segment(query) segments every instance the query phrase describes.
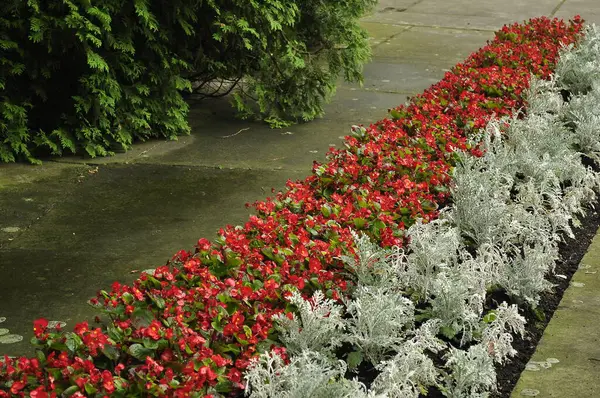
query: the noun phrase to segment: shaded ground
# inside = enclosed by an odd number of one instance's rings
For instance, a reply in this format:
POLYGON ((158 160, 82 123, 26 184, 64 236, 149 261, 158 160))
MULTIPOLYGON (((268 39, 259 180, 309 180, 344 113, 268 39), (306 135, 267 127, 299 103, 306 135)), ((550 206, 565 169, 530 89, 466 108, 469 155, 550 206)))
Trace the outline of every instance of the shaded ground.
MULTIPOLYGON (((305 173, 261 170, 257 171, 146 164, 79 166, 65 169, 60 175, 27 184, 20 184, 3 188, 0 197, 0 220, 5 231, 0 232, 0 274, 2 278, 0 313, 7 320, 1 325, 14 333, 28 336, 32 321, 43 316, 73 324, 88 317, 93 312, 84 303, 100 289, 107 289, 113 281, 130 282, 138 275, 137 271, 162 265, 179 249, 191 249, 199 237, 214 237, 219 227, 245 221, 250 213, 243 205, 265 197, 272 186, 281 186, 288 177, 299 178, 305 173)), ((0 354, 17 354, 28 348, 27 337, 22 344, 0 345, 0 354)))

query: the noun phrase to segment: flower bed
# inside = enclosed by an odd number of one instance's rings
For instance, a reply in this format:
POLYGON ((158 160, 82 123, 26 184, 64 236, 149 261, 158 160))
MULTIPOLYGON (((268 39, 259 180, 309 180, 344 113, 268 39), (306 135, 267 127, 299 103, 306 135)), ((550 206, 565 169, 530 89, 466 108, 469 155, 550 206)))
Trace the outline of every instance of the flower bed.
POLYGON ((313 174, 303 181, 288 182, 286 191, 255 205, 257 212, 243 227, 225 227, 214 243, 201 238, 194 253, 180 251, 168 265, 142 275, 132 287, 115 283, 110 292, 102 292, 90 302, 109 316, 110 321, 100 329, 79 323, 72 332, 56 332, 43 320, 36 321, 34 343, 41 348, 37 358, 4 359, 0 364, 0 379, 6 387, 0 394, 42 397, 49 393, 71 395, 129 395, 210 396, 243 389, 242 376, 254 356, 273 348, 283 358, 287 357, 281 344, 286 332, 274 326, 273 317, 293 321, 301 306, 300 295, 292 302, 296 289, 306 298, 321 289, 329 299, 339 300, 355 290, 360 281, 349 277, 341 257, 356 255, 356 242, 351 230, 362 232, 383 247, 406 246, 405 231, 419 219, 427 221, 437 219, 440 207, 449 204, 451 174, 460 149, 481 157, 483 147, 469 144, 469 137, 487 124, 492 116, 510 115, 523 105, 531 74, 547 79, 554 70, 560 47, 577 41, 583 24, 578 18, 569 23, 542 18, 500 29, 493 41, 447 73, 442 81, 412 99, 408 105, 391 110, 391 117, 366 128, 355 125, 344 150, 330 150, 327 164, 314 164, 313 174))

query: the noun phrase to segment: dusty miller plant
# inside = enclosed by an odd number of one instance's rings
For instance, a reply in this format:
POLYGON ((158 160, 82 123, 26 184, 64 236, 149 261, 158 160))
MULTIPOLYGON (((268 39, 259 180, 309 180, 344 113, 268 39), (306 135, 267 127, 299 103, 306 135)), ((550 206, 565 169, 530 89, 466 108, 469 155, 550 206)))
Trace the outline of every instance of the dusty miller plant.
POLYGON ((597 162, 600 162, 600 81, 593 82, 591 91, 586 95, 575 95, 570 101, 565 112, 564 118, 571 129, 578 150, 597 162))
POLYGON ((345 380, 346 364, 342 361, 335 361, 317 352, 309 351, 305 351, 291 357, 289 364, 285 364, 283 360, 278 354, 271 352, 264 353, 252 362, 245 374, 246 386, 246 395, 252 398, 359 398, 368 396, 364 385, 354 380, 345 380))
POLYGON ((427 296, 432 287, 434 276, 441 270, 451 267, 457 260, 460 247, 460 241, 458 230, 445 220, 440 218, 427 223, 418 220, 411 226, 407 232, 410 242, 408 246, 407 265, 405 271, 401 276, 416 294, 418 299, 427 296))
POLYGON ((406 330, 411 329, 414 322, 414 305, 411 300, 403 296, 400 292, 389 289, 379 287, 359 286, 352 298, 346 302, 347 317, 347 334, 343 339, 355 346, 364 358, 375 364, 388 357, 389 353, 397 350, 405 339, 406 330))
POLYGON ((418 398, 420 393, 425 393, 428 386, 435 385, 439 377, 439 372, 427 352, 437 353, 446 349, 446 344, 436 337, 439 327, 439 321, 429 320, 416 329, 413 336, 405 341, 399 349, 394 357, 380 363, 377 367, 381 372, 372 383, 371 391, 382 394, 389 398, 418 398))
POLYGON ((443 386, 443 394, 449 398, 481 398, 488 397, 491 390, 495 390, 496 386, 496 375, 492 357, 489 354, 487 347, 482 344, 478 344, 471 346, 467 351, 453 348, 452 347, 446 357, 445 367, 447 370, 443 386))
POLYGON ((559 87, 567 90, 575 94, 586 94, 591 87, 593 82, 597 81, 600 77, 600 31, 594 23, 586 26, 583 37, 577 44, 577 46, 571 45, 563 49, 556 66, 555 73, 557 75, 559 87))
POLYGON ((448 217, 459 229, 463 237, 476 247, 485 243, 497 244, 506 226, 506 216, 510 192, 513 185, 514 177, 510 170, 505 170, 493 161, 494 157, 493 144, 496 140, 490 140, 490 146, 482 145, 486 150, 485 155, 479 158, 463 153, 459 153, 459 161, 454 172, 454 184, 451 190, 453 203, 452 212, 448 217))
POLYGON ((399 276, 403 271, 406 266, 406 257, 402 249, 395 247, 388 249, 384 249, 375 243, 365 234, 352 231, 353 238, 356 248, 356 258, 349 256, 341 256, 340 258, 344 263, 346 268, 349 272, 350 276, 358 285, 378 287, 398 287, 402 282, 399 276))
POLYGON ((551 271, 558 257, 558 251, 555 247, 531 246, 524 246, 522 255, 517 255, 513 258, 505 262, 506 266, 503 273, 501 273, 498 284, 504 288, 508 294, 522 302, 526 302, 535 308, 539 302, 540 293, 549 290, 553 285, 545 279, 546 275, 551 271))
POLYGON ((481 342, 483 346, 487 346, 488 352, 494 359, 497 362, 502 364, 508 358, 514 356, 517 352, 512 346, 513 334, 518 334, 523 338, 525 331, 525 318, 519 314, 517 305, 509 305, 504 301, 494 310, 489 313, 483 318, 486 325, 482 332, 481 342))
POLYGON ((295 290, 288 300, 292 304, 296 306, 299 315, 292 314, 292 320, 282 314, 274 315, 275 327, 281 332, 280 337, 290 354, 298 354, 307 350, 331 354, 331 351, 341 344, 339 337, 345 328, 342 318, 342 306, 338 305, 332 300, 326 299, 322 291, 316 291, 310 300, 306 300, 295 290))
POLYGON ((486 295, 486 286, 480 283, 483 278, 480 270, 468 270, 471 272, 465 272, 466 270, 455 269, 450 272, 443 272, 434 277, 434 285, 431 292, 432 297, 429 303, 431 307, 427 313, 431 318, 441 320, 441 331, 447 338, 454 338, 457 334, 461 334, 460 344, 462 345, 472 339, 474 331, 478 330, 486 295))

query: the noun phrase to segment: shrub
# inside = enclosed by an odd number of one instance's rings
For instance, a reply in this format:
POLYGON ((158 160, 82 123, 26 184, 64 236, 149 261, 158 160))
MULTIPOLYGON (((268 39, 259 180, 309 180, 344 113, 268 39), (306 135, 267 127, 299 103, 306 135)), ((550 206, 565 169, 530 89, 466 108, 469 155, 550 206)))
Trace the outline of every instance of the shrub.
MULTIPOLYGON (((215 18, 220 27, 215 34, 221 43, 226 42, 224 50, 229 51, 231 42, 241 42, 238 50, 221 62, 220 66, 231 71, 228 77, 240 81, 240 90, 234 91, 233 102, 243 117, 255 116, 268 122, 274 127, 286 126, 294 122, 311 120, 323 114, 323 105, 334 95, 338 79, 341 75, 348 81, 362 82, 362 66, 370 57, 370 49, 365 31, 359 27, 358 20, 376 4, 376 0, 271 0, 258 2, 235 1, 233 8, 215 18)), ((196 64, 195 69, 202 71, 207 69, 204 64, 196 64)))
POLYGON ((221 2, 194 0, 167 1, 163 0, 108 0, 100 4, 71 0, 52 2, 8 0, 0 5, 0 47, 3 51, 0 60, 0 160, 4 162, 25 158, 34 163, 40 154, 84 151, 90 156, 106 155, 116 148, 128 148, 133 141, 157 137, 175 138, 190 131, 186 118, 188 107, 181 94, 192 90, 206 96, 224 94, 210 90, 215 81, 227 81, 230 88, 239 85, 232 98, 243 117, 255 115, 277 127, 298 120, 310 120, 323 114, 323 104, 332 97, 340 73, 348 80, 360 81, 362 66, 370 54, 365 32, 358 25, 358 19, 374 4, 375 0, 317 1, 276 0, 256 2, 241 1, 221 2))
POLYGON ((13 161, 19 156, 33 161, 42 151, 60 155, 66 150, 73 152, 84 150, 89 156, 106 155, 117 146, 126 148, 136 139, 164 136, 171 138, 189 131, 186 119, 188 107, 179 92, 190 87, 190 83, 181 75, 189 66, 184 58, 171 49, 171 42, 187 35, 182 27, 194 21, 185 3, 153 2, 152 12, 147 1, 105 1, 100 5, 78 1, 48 2, 11 0, 0 4, 0 35, 3 52, 0 66, 0 160, 13 161))

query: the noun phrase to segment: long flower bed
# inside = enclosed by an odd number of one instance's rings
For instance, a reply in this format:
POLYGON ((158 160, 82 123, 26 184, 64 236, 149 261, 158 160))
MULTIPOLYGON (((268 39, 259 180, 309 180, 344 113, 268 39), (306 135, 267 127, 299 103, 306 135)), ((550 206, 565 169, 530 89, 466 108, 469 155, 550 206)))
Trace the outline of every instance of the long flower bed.
MULTIPOLYGON (((561 51, 556 73, 547 81, 532 77, 525 94, 527 106, 512 117, 494 118, 472 140, 484 152, 480 157, 461 150, 457 152, 458 160, 452 174, 451 200, 434 221, 419 220, 405 231, 410 240, 406 247, 389 250, 371 242, 369 236, 355 234, 357 257, 344 257, 349 277, 354 282, 346 292, 342 304, 326 299, 320 290, 308 299, 295 291, 287 300, 298 309, 290 319, 282 314, 274 317, 276 327, 287 350, 288 360, 275 351, 262 353, 245 373, 251 398, 295 397, 412 398, 427 395, 461 398, 487 397, 497 386, 495 366, 503 364, 517 353, 512 344, 514 335, 525 335, 526 313, 531 319, 542 294, 553 287, 546 279, 559 257, 558 244, 566 236, 573 236, 572 226, 595 200, 600 189, 600 173, 585 164, 600 166, 600 32, 594 27, 588 27, 576 48, 570 47, 561 51)), ((502 385, 503 392, 510 391, 510 385, 502 385)))
MULTIPOLYGON (((50 329, 44 319, 34 322, 34 343, 40 348, 37 358, 4 359, 0 364, 0 396, 139 396, 215 396, 244 389, 243 374, 256 354, 273 350, 283 361, 287 357, 282 342, 287 333, 274 325, 274 319, 293 321, 302 306, 300 297, 308 298, 317 290, 333 300, 342 300, 361 283, 347 274, 343 256, 356 256, 356 242, 352 231, 362 232, 383 247, 403 247, 409 241, 405 231, 419 219, 426 222, 438 218, 440 206, 449 204, 451 175, 459 151, 470 151, 475 158, 482 155, 483 146, 469 144, 469 137, 487 124, 491 117, 509 115, 525 105, 524 97, 531 75, 548 79, 555 68, 560 47, 578 41, 583 24, 579 17, 569 23, 541 18, 501 28, 494 40, 447 73, 444 79, 406 104, 390 111, 392 116, 366 128, 355 125, 342 150, 331 150, 326 164, 314 164, 312 175, 300 182, 288 182, 286 191, 255 205, 257 212, 243 227, 224 227, 215 243, 201 238, 194 253, 180 251, 168 265, 142 275, 132 286, 114 283, 110 292, 103 291, 89 302, 103 311, 110 319, 102 328, 79 323, 71 333, 50 329)), ((450 330, 445 330, 448 339, 455 338, 450 330)), ((370 353, 372 360, 382 355, 370 353)))

